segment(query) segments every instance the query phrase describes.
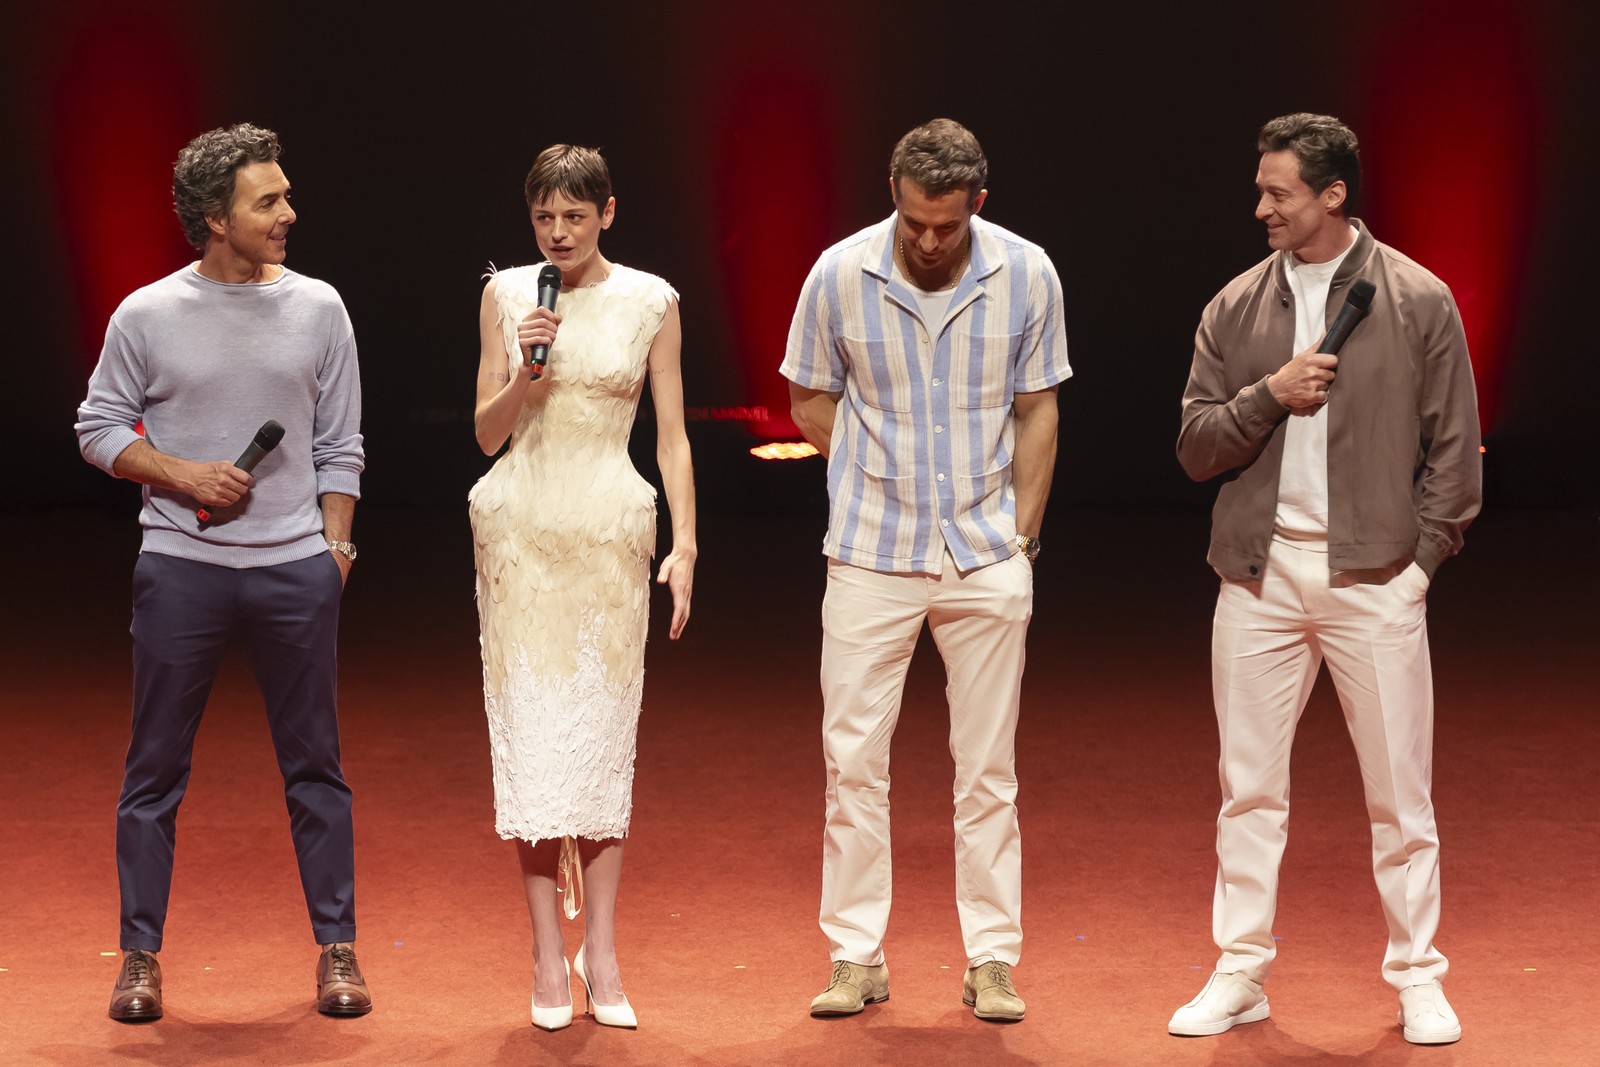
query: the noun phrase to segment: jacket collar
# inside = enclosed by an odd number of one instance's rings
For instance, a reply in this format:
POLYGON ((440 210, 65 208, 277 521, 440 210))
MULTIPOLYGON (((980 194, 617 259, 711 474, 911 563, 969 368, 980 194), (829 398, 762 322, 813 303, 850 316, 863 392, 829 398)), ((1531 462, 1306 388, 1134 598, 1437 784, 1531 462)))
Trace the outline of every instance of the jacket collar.
MULTIPOLYGON (((1377 242, 1360 218, 1350 218, 1350 222, 1357 232, 1356 240, 1344 258, 1330 283, 1330 292, 1339 290, 1365 272, 1377 242)), ((1273 258, 1272 274, 1276 288, 1282 294, 1287 295, 1291 292, 1287 279, 1287 258, 1293 252, 1279 252, 1273 258)))

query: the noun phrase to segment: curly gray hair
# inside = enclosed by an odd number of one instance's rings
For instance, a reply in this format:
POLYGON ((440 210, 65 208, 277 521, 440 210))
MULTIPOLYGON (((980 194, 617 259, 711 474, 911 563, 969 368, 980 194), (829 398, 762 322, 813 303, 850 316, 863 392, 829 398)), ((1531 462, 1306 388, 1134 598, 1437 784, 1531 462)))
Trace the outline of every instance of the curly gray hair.
POLYGON ((174 166, 173 181, 174 208, 189 244, 202 252, 211 238, 207 217, 225 217, 230 215, 238 170, 252 163, 274 163, 280 158, 281 149, 276 132, 245 123, 201 133, 181 151, 174 166))

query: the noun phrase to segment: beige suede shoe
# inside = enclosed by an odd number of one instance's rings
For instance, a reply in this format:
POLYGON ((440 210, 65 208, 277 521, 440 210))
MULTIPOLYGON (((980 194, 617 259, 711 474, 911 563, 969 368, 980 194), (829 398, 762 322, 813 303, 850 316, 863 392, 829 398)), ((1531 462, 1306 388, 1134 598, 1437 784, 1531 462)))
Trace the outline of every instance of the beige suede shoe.
POLYGON ((887 964, 872 967, 845 961, 835 961, 829 986, 811 1002, 810 1013, 814 1016, 836 1016, 860 1013, 867 1004, 885 1001, 889 996, 887 964))
POLYGON ((963 986, 963 1002, 974 1008, 974 1013, 978 1018, 993 1021, 1014 1022, 1023 1020, 1025 1013, 1025 1005, 1012 984, 1010 966, 1002 962, 991 960, 966 971, 963 986))

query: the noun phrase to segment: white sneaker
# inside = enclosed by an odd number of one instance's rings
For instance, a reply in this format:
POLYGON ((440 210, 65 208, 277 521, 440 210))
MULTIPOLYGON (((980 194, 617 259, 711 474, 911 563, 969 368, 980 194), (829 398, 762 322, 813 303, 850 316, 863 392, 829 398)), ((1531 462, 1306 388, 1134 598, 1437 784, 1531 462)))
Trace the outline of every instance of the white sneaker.
POLYGON ((1448 1001, 1439 982, 1433 981, 1402 989, 1399 994, 1400 1007, 1399 1022, 1403 1025, 1405 1040, 1415 1044, 1447 1044, 1460 1040, 1462 1033, 1460 1022, 1448 1001))
POLYGON ((1269 1018, 1269 1006, 1260 984, 1239 973, 1215 972, 1198 996, 1175 1012, 1168 1024, 1168 1033, 1181 1036, 1210 1036, 1224 1033, 1237 1024, 1261 1021, 1269 1018))

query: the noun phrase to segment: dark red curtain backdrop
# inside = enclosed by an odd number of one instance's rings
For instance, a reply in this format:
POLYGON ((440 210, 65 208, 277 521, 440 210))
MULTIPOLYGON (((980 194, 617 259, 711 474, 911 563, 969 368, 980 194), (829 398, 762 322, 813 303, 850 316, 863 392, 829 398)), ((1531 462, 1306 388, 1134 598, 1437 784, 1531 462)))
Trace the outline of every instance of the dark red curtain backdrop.
POLYGON ((785 384, 776 373, 800 281, 825 246, 887 214, 886 157, 905 128, 942 113, 977 130, 992 160, 988 217, 1044 245, 1062 273, 1078 387, 1063 391, 1064 445, 1087 462, 1055 486, 1057 498, 1110 504, 1203 503, 1171 462, 1172 423, 1198 313, 1208 296, 1266 250, 1250 211, 1254 131, 1264 119, 1293 109, 1333 112, 1354 124, 1366 148, 1366 214, 1380 235, 1454 286, 1472 345, 1497 499, 1521 505, 1570 500, 1573 489, 1546 461, 1584 443, 1573 422, 1547 419, 1541 392, 1577 373, 1582 301, 1564 300, 1593 240, 1581 159, 1600 111, 1583 45, 1596 18, 1577 0, 1463 7, 1438 0, 1358 1, 1332 11, 1221 5, 1141 14, 1102 7, 1054 13, 1025 3, 892 5, 615 4, 590 21, 518 5, 438 8, 408 19, 378 19, 352 8, 269 16, 182 0, 147 5, 91 0, 17 15, 5 43, 10 195, 25 287, 11 327, 25 351, 14 386, 35 401, 13 418, 26 437, 56 442, 20 473, 20 503, 101 503, 115 493, 61 439, 116 301, 189 257, 170 212, 169 166, 179 147, 200 128, 246 119, 280 129, 300 212, 290 265, 335 283, 351 308, 368 370, 369 486, 389 499, 431 506, 455 503, 481 469, 469 435, 473 305, 484 267, 533 259, 519 180, 537 149, 559 139, 601 145, 613 163, 620 204, 607 253, 670 278, 684 295, 686 393, 709 490, 732 507, 792 495, 744 451, 755 440, 792 435, 785 384))
POLYGON ((1528 258, 1536 252, 1546 184, 1544 140, 1562 106, 1547 83, 1533 37, 1537 10, 1505 5, 1462 19, 1460 5, 1433 1, 1401 13, 1379 46, 1380 59, 1372 75, 1370 114, 1362 139, 1372 198, 1383 221, 1381 236, 1449 283, 1460 307, 1474 363, 1483 429, 1492 435, 1501 412, 1506 373, 1526 308, 1522 283, 1528 258))
POLYGON ((198 69, 205 37, 156 6, 152 10, 116 9, 92 19, 63 20, 42 46, 44 59, 35 91, 47 102, 49 186, 54 198, 45 214, 56 223, 72 273, 72 288, 77 296, 76 330, 69 334, 87 375, 96 360, 109 315, 129 292, 168 272, 190 254, 172 211, 171 168, 179 150, 194 136, 204 107, 198 69))

